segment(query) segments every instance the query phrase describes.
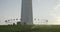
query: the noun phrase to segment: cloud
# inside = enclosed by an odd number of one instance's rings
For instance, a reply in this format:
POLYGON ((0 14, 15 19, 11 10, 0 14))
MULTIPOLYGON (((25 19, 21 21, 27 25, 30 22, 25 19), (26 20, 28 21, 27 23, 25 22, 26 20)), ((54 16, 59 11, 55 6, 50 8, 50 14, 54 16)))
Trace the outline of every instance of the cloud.
POLYGON ((54 13, 50 13, 50 16, 54 18, 56 17, 56 14, 54 13))
POLYGON ((57 0, 56 5, 55 4, 54 10, 58 10, 60 7, 60 0, 57 0))
POLYGON ((51 23, 56 24, 60 24, 60 15, 58 13, 58 15, 54 13, 51 13, 50 15, 52 19, 50 19, 54 22, 51 23))
POLYGON ((60 3, 58 4, 54 7, 54 11, 55 10, 59 9, 60 5, 60 3))

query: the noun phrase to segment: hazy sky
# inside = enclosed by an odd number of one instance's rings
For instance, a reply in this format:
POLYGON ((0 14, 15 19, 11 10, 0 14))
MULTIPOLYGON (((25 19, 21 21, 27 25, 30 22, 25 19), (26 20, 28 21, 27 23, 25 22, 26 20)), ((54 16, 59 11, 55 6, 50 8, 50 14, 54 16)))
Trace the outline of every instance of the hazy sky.
MULTIPOLYGON (((51 23, 56 24, 60 24, 60 0, 32 0, 32 5, 33 3, 32 7, 33 5, 32 9, 33 7, 33 18, 40 19, 41 20, 42 19, 46 19, 50 22, 47 23, 53 24, 51 23)), ((5 24, 4 21, 5 19, 9 19, 20 18, 21 14, 21 0, 0 0, 0 24, 5 24)), ((38 21, 37 19, 35 22, 38 21)))

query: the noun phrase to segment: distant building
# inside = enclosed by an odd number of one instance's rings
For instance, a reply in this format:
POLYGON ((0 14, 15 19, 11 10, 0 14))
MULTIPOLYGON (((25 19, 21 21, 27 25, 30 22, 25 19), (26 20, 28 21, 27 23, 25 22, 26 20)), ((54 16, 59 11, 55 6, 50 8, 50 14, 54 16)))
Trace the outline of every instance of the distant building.
POLYGON ((17 22, 17 25, 21 24, 21 22, 17 22))
POLYGON ((16 23, 20 22, 22 21, 19 19, 7 19, 9 20, 5 20, 5 23, 9 25, 18 24, 16 23))

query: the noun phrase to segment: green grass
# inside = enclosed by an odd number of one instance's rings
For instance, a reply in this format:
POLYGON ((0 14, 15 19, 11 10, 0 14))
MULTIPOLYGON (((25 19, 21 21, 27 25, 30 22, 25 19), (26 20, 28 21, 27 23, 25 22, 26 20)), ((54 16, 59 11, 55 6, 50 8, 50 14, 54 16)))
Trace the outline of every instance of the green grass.
POLYGON ((60 25, 0 25, 0 32, 60 32, 60 25))

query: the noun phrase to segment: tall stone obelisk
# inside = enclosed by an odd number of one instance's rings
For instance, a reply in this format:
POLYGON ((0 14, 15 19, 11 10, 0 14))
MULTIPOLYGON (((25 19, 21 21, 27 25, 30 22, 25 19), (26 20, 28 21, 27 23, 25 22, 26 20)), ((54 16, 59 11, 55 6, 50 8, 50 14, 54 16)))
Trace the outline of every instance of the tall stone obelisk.
POLYGON ((32 0, 22 0, 22 4, 21 15, 21 23, 24 24, 33 24, 33 19, 32 8, 32 0))

